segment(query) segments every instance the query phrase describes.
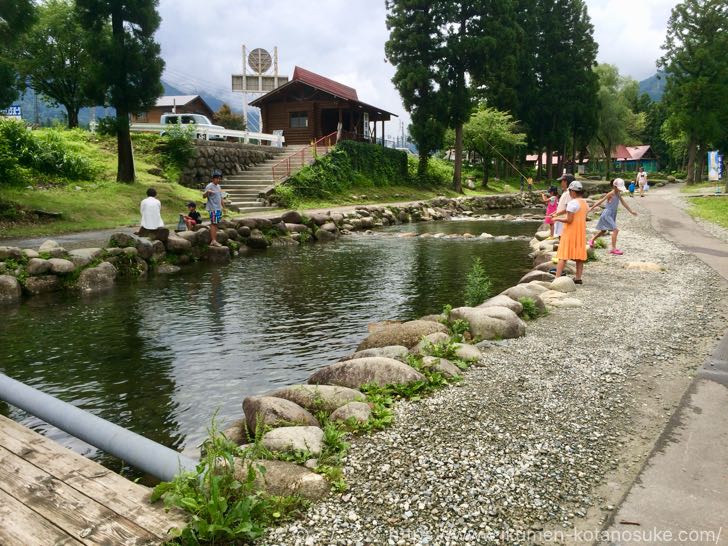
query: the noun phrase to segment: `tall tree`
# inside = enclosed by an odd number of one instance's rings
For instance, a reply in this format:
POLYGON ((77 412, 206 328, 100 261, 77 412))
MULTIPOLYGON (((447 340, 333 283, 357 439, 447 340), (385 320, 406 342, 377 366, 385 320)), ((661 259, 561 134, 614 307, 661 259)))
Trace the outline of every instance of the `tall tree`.
POLYGON ((243 116, 238 114, 235 114, 227 103, 223 103, 217 112, 215 112, 214 117, 215 122, 227 129, 238 130, 245 130, 245 120, 243 116))
POLYGON ((92 73, 93 88, 101 89, 98 99, 116 109, 118 155, 117 182, 134 182, 135 175, 129 127, 129 114, 145 111, 152 107, 163 92, 161 79, 164 63, 160 56, 160 47, 153 39, 160 22, 160 17, 157 11, 158 0, 77 0, 77 5, 82 20, 92 33, 94 58, 92 73))
POLYGON ((481 105, 473 114, 463 128, 464 148, 477 152, 483 160, 483 186, 487 188, 489 177, 489 168, 493 160, 511 153, 518 147, 526 144, 526 135, 518 131, 518 123, 510 113, 481 105))
POLYGON ((624 143, 627 138, 627 124, 631 112, 627 101, 621 91, 622 83, 616 66, 607 64, 601 64, 594 69, 599 78, 600 87, 598 96, 600 106, 598 118, 599 124, 595 138, 605 159, 606 169, 606 178, 609 179, 612 161, 612 152, 616 145, 624 143))
POLYGON ((33 0, 0 0, 0 107, 4 108, 12 103, 17 96, 19 88, 24 87, 24 83, 19 79, 14 64, 14 48, 18 41, 33 23, 36 16, 36 8, 33 0))
POLYGON ((90 92, 91 84, 89 80, 91 57, 83 38, 84 30, 78 19, 74 4, 68 0, 48 0, 38 6, 38 20, 19 43, 16 63, 19 73, 31 86, 37 92, 42 94, 52 102, 63 105, 67 112, 68 124, 69 128, 78 127, 78 114, 81 107, 95 105, 90 92))
POLYGON ((725 99, 728 94, 728 37, 728 4, 723 0, 685 0, 674 7, 668 25, 666 40, 663 46, 665 53, 657 65, 667 73, 667 83, 664 99, 667 104, 670 117, 688 136, 688 162, 687 183, 692 184, 701 177, 703 160, 709 144, 724 140, 728 118, 728 103, 725 99), (701 154, 698 164, 702 167, 695 169, 699 149, 701 154))
POLYGON ((386 57, 396 68, 393 83, 401 95, 405 109, 410 113, 412 122, 409 128, 410 135, 417 146, 419 154, 418 175, 422 181, 426 173, 429 156, 442 146, 443 138, 446 127, 446 105, 445 100, 439 90, 438 76, 436 64, 441 55, 441 50, 444 46, 443 25, 443 14, 438 4, 425 0, 388 0, 386 4, 387 10, 387 27, 390 31, 390 37, 385 46, 386 57))

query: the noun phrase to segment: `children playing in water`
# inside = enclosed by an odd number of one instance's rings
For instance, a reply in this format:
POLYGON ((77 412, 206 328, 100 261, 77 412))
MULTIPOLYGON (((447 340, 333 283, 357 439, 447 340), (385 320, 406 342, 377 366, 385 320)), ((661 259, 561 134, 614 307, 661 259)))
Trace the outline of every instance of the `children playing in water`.
POLYGON ((556 187, 551 186, 548 191, 548 196, 542 194, 542 199, 546 206, 546 214, 545 223, 549 225, 550 231, 549 239, 554 237, 554 223, 551 215, 556 212, 558 205, 558 192, 556 187))
POLYGON ((613 255, 621 255, 624 253, 616 247, 619 230, 616 223, 617 210, 620 202, 633 216, 638 215, 627 204, 622 197, 621 193, 626 191, 624 179, 617 178, 612 181, 613 189, 593 205, 589 210, 590 212, 600 206, 606 201, 606 204, 596 226, 598 233, 589 241, 589 245, 592 249, 597 239, 607 233, 607 231, 611 231, 611 248, 609 253, 613 255))

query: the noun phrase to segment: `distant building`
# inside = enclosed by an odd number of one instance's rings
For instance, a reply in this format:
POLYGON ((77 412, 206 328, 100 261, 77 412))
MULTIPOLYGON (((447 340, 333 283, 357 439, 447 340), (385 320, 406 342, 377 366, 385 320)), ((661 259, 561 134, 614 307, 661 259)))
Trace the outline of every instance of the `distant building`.
POLYGON ((655 172, 659 169, 658 158, 652 149, 650 145, 631 146, 618 145, 612 153, 615 169, 618 171, 637 171, 640 166, 647 172, 655 172))
POLYGON ((162 114, 175 112, 178 113, 193 113, 205 115, 213 122, 214 112, 200 95, 182 95, 180 96, 163 96, 157 99, 155 106, 147 112, 136 114, 132 114, 131 119, 132 123, 149 123, 158 124, 162 114))
POLYGON ((290 81, 250 103, 261 110, 261 131, 267 133, 282 131, 287 144, 307 144, 314 140, 336 132, 340 122, 345 137, 366 140, 377 141, 377 135, 384 136, 384 123, 396 115, 379 108, 360 101, 355 89, 320 75, 296 66, 290 81))

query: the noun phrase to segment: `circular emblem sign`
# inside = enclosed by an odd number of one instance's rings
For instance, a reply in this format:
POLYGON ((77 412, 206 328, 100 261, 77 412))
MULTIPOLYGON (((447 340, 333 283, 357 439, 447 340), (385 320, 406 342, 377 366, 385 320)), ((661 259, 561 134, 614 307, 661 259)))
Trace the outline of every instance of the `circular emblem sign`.
POLYGON ((259 74, 266 72, 271 66, 272 62, 272 58, 269 52, 261 48, 256 48, 249 53, 248 58, 248 64, 253 71, 259 74))

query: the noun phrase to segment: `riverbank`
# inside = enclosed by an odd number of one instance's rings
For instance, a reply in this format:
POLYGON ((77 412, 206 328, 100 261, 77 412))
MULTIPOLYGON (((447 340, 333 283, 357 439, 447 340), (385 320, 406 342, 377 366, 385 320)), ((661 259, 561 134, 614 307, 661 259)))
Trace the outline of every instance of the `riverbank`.
POLYGON ((547 533, 564 543, 578 543, 575 531, 600 530, 627 491, 657 439, 725 323, 726 285, 704 264, 660 237, 645 214, 633 220, 622 212, 620 243, 626 254, 616 258, 599 250, 600 261, 587 264, 584 284, 575 295, 585 303, 581 309, 553 310, 550 316, 530 324, 526 338, 496 342, 484 353, 485 367, 468 370, 465 381, 422 401, 398 403, 392 428, 369 437, 354 438, 343 469, 350 489, 310 508, 303 519, 268 532, 264 544, 336 544, 365 543, 402 544, 523 543, 530 532, 539 543, 547 541, 547 533), (665 267, 660 273, 624 268, 627 262, 650 261, 665 267))

